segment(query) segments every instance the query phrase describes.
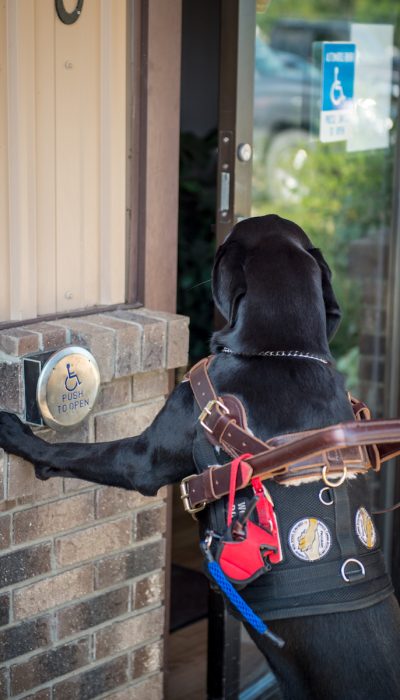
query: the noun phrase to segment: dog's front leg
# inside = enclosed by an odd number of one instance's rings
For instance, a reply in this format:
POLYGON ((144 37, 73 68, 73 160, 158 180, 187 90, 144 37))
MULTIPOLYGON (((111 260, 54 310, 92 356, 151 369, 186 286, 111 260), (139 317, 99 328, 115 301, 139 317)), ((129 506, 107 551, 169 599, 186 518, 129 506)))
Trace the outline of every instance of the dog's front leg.
POLYGON ((50 444, 33 434, 30 428, 22 423, 15 415, 0 412, 0 447, 29 461, 35 466, 36 475, 43 479, 55 476, 79 478, 97 483, 137 490, 146 495, 154 495, 163 485, 175 482, 195 471, 192 456, 192 445, 195 429, 193 414, 193 398, 189 387, 186 383, 177 387, 151 425, 139 436, 110 442, 90 444, 70 443, 50 444))

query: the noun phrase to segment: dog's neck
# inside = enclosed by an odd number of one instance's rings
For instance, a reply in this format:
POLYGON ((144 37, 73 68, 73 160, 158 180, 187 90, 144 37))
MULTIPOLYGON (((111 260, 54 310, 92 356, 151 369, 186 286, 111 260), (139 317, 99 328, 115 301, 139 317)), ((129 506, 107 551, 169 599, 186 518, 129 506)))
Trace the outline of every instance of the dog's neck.
POLYGON ((325 311, 311 304, 306 307, 308 314, 303 310, 302 314, 296 311, 298 304, 293 303, 290 309, 286 308, 282 314, 274 311, 274 307, 256 304, 244 299, 241 304, 233 325, 228 324, 214 333, 211 340, 211 349, 213 353, 220 352, 223 347, 229 348, 233 353, 242 354, 257 355, 266 351, 297 351, 303 353, 308 353, 332 361, 327 337, 325 311))
POLYGON ((264 333, 260 332, 252 334, 246 329, 236 327, 232 328, 228 325, 214 333, 211 339, 211 351, 216 354, 226 347, 233 354, 245 356, 274 356, 270 353, 278 354, 284 352, 293 356, 297 354, 312 355, 332 363, 332 358, 327 340, 317 335, 313 337, 301 337, 299 333, 291 337, 290 333, 282 334, 278 337, 273 333, 264 333))
POLYGON ((319 362, 324 365, 333 365, 333 361, 330 355, 323 356, 308 352, 304 352, 296 350, 279 350, 275 351, 271 350, 266 350, 258 352, 235 352, 227 346, 225 346, 219 349, 222 353, 235 355, 246 358, 259 357, 274 358, 272 357, 298 359, 305 359, 319 362))

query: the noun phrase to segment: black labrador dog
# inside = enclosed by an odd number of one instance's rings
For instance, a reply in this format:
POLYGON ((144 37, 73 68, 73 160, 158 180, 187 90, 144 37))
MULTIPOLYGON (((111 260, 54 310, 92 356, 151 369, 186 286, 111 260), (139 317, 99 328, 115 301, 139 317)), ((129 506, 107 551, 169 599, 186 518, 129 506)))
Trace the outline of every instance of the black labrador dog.
MULTIPOLYGON (((331 360, 328 342, 340 322, 340 311, 331 286, 329 269, 322 256, 299 226, 274 214, 245 220, 237 224, 217 253, 213 273, 213 292, 215 303, 228 324, 212 336, 212 351, 216 356, 210 367, 210 376, 218 395, 235 394, 246 408, 250 430, 264 441, 276 435, 318 428, 353 419, 343 380, 331 362, 323 363, 321 359, 331 360), (262 352, 298 351, 304 356, 265 356, 262 352)), ((343 605, 343 610, 321 614, 320 608, 298 617, 294 608, 279 619, 272 617, 271 630, 285 639, 285 647, 281 649, 249 630, 279 679, 284 697, 289 700, 400 698, 400 611, 389 584, 373 603, 343 605)), ((197 430, 194 400, 189 383, 184 381, 175 389, 150 427, 137 437, 100 444, 48 444, 37 436, 15 416, 0 412, 0 446, 34 464, 37 477, 44 479, 58 476, 80 478, 102 484, 136 490, 146 495, 154 495, 163 485, 174 483, 195 472, 192 449, 197 430)), ((303 488, 321 490, 321 482, 307 485, 280 487, 282 504, 290 494, 301 494, 303 488)), ((258 597, 258 613, 268 619, 269 600, 258 597)), ((356 482, 367 500, 365 477, 358 477, 348 483, 356 482)), ((281 505, 275 501, 279 521, 281 505)), ((304 566, 313 567, 309 560, 304 566)))

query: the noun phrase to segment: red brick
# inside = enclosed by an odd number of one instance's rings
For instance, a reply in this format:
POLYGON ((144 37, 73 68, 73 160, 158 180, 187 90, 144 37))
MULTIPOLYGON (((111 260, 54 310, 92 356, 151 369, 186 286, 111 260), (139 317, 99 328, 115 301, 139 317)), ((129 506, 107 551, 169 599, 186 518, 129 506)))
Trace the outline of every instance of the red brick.
POLYGON ((162 642, 159 641, 135 650, 132 655, 132 677, 137 678, 144 676, 159 670, 163 664, 163 649, 162 642))
POLYGON ((94 520, 94 497, 93 493, 85 493, 58 501, 28 509, 14 515, 14 538, 16 544, 72 529, 88 524, 94 520))
POLYGON ((16 658, 41 647, 48 646, 51 642, 51 618, 49 616, 39 618, 35 620, 19 623, 0 631, 0 662, 4 662, 10 659, 16 658))
MULTIPOLYGON (((128 685, 130 686, 125 686, 123 689, 118 691, 114 693, 109 694, 106 696, 106 700, 131 700, 132 695, 132 691, 133 685, 128 685)), ((146 700, 143 696, 142 700, 146 700)))
POLYGON ((69 428, 67 433, 68 439, 62 431, 56 432, 52 431, 54 436, 52 442, 57 443, 65 443, 67 438, 67 442, 81 442, 83 443, 93 441, 93 434, 91 431, 91 416, 89 416, 80 424, 74 427, 69 428))
POLYGON ((30 578, 49 572, 51 569, 51 562, 50 558, 51 552, 51 543, 41 543, 43 544, 33 546, 26 548, 14 550, 0 557, 0 587, 6 587, 30 578))
POLYGON ((135 405, 122 409, 99 414, 95 418, 95 427, 96 441, 100 442, 124 438, 141 434, 152 422, 165 403, 163 399, 154 399, 146 404, 135 405))
POLYGON ((73 478, 68 477, 68 478, 63 479, 64 494, 68 494, 84 490, 88 491, 90 489, 93 494, 98 487, 92 482, 86 481, 81 479, 73 478))
POLYGON ((130 700, 162 700, 163 696, 163 678, 162 674, 158 674, 140 682, 131 688, 130 700))
POLYGON ((40 348, 44 351, 56 350, 57 349, 64 346, 69 340, 66 329, 62 326, 58 326, 54 323, 39 322, 30 325, 24 326, 24 329, 39 334, 39 342, 40 348))
MULTIPOLYGON (((53 686, 53 700, 89 700, 97 697, 108 691, 125 684, 128 679, 128 657, 124 655, 79 674, 75 673, 72 677, 53 686)), ((142 700, 147 700, 146 696, 142 696, 142 700)))
POLYGON ((52 608, 77 599, 92 593, 94 585, 93 578, 93 569, 91 565, 87 565, 82 567, 76 568, 63 573, 52 576, 25 587, 17 589, 14 593, 14 616, 15 620, 19 620, 33 616, 39 613, 52 608))
POLYGON ((87 318, 88 322, 92 323, 114 330, 116 343, 115 360, 115 377, 122 377, 133 374, 139 370, 141 361, 142 331, 140 327, 131 323, 116 318, 110 314, 90 316, 87 318))
POLYGON ((158 674, 139 682, 137 682, 121 690, 106 696, 108 700, 162 700, 163 696, 163 678, 162 674, 158 674))
POLYGON ((113 653, 125 650, 133 646, 142 644, 150 640, 161 636, 163 632, 164 622, 164 608, 155 609, 119 622, 114 622, 110 625, 101 629, 96 632, 96 658, 100 659, 113 653))
POLYGON ((78 641, 71 642, 60 647, 54 648, 40 654, 35 655, 25 662, 11 666, 11 692, 15 695, 43 684, 54 678, 58 677, 75 670, 85 665, 89 662, 89 639, 85 638, 78 641))
POLYGON ((99 489, 96 493, 96 518, 105 518, 130 512, 135 509, 151 504, 160 500, 159 496, 153 497, 146 497, 137 492, 123 489, 106 487, 99 489))
POLYGON ((4 500, 5 496, 5 486, 6 466, 6 456, 4 450, 0 449, 0 502, 4 500))
POLYGON ((22 372, 22 362, 8 360, 6 361, 0 361, 0 384, 1 388, 0 401, 0 409, 17 413, 22 415, 23 409, 22 372))
POLYGON ((0 595, 0 627, 9 624, 10 618, 10 596, 9 592, 4 594, 0 595))
POLYGON ((44 689, 43 689, 28 695, 24 695, 24 700, 51 700, 51 688, 46 688, 44 689))
POLYGON ((131 377, 124 377, 102 386, 95 404, 95 411, 98 412, 111 409, 131 403, 132 396, 131 385, 131 377))
POLYGON ((8 671, 5 668, 3 669, 0 668, 0 700, 6 700, 10 697, 7 688, 8 671))
POLYGON ((5 512, 13 509, 18 505, 17 500, 13 499, 14 500, 5 500, 0 502, 0 512, 5 512))
POLYGON ((117 583, 128 579, 137 577, 150 572, 156 569, 160 569, 164 564, 165 554, 165 540, 160 540, 141 546, 135 547, 126 552, 120 553, 114 556, 100 561, 95 564, 96 574, 96 588, 101 588, 113 585, 117 583))
POLYGON ((167 395, 169 387, 168 371, 163 369, 150 372, 138 373, 134 375, 132 379, 133 385, 133 400, 137 402, 153 398, 167 395))
POLYGON ((100 624, 108 620, 115 618, 128 612, 129 604, 129 585, 124 587, 105 593, 63 609, 59 611, 57 616, 58 638, 62 638, 100 624))
POLYGON ((100 376, 102 382, 109 382, 113 378, 115 369, 115 331, 92 324, 88 322, 89 317, 80 317, 78 318, 57 320, 57 325, 61 325, 70 330, 70 339, 72 343, 86 346, 94 356, 99 366, 100 376))
POLYGON ((24 496, 32 496, 34 500, 39 501, 57 497, 62 494, 62 480, 59 478, 52 478, 46 481, 43 481, 36 478, 33 466, 28 462, 14 455, 9 455, 8 480, 8 499, 18 499, 24 496))
POLYGON ((165 571, 157 571, 149 576, 134 583, 132 594, 132 605, 133 609, 140 609, 152 605, 158 605, 164 601, 165 595, 165 571))
POLYGON ((178 367, 186 366, 188 361, 189 337, 189 318, 184 316, 141 308, 135 311, 138 315, 142 315, 152 319, 164 322, 167 328, 167 339, 166 368, 170 369, 178 367))
POLYGON ((117 521, 109 522, 86 529, 58 539, 56 541, 56 551, 58 564, 61 566, 66 566, 70 564, 93 559, 116 550, 125 548, 130 544, 131 540, 132 523, 131 518, 125 518, 117 521))
POLYGON ((165 533, 166 529, 166 504, 164 503, 160 505, 152 508, 147 508, 140 511, 135 515, 134 536, 136 541, 151 537, 157 534, 165 533))
POLYGON ((39 335, 23 328, 12 328, 0 332, 0 350, 3 350, 7 355, 20 356, 36 352, 40 350, 39 335))
POLYGON ((10 545, 10 541, 11 539, 10 534, 11 516, 7 515, 7 516, 0 517, 0 550, 8 548, 10 545))
POLYGON ((160 320, 137 313, 137 311, 123 310, 113 311, 111 316, 119 318, 138 325, 142 330, 142 354, 141 371, 149 371, 161 368, 165 366, 166 354, 166 325, 160 320))

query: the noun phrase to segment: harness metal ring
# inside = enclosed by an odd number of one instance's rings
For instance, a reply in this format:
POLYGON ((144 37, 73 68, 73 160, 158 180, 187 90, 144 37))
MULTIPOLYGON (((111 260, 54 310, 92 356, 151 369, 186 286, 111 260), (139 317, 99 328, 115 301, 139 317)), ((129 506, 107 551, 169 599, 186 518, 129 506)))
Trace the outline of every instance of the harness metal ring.
POLYGON ((365 568, 363 564, 358 560, 354 558, 348 558, 343 564, 341 568, 341 574, 343 578, 346 582, 350 582, 350 580, 348 576, 346 576, 345 569, 347 564, 351 562, 353 562, 359 565, 362 576, 365 576, 365 568))
POLYGON ((335 481, 330 480, 328 476, 327 475, 327 466, 325 465, 322 470, 322 478, 327 487, 335 488, 343 484, 347 476, 347 468, 345 465, 343 468, 343 472, 341 476, 335 481))
POLYGON ((332 500, 326 501, 325 501, 322 495, 324 491, 330 492, 330 487, 328 487, 326 486, 321 489, 319 493, 319 498, 320 502, 324 505, 329 506, 333 504, 333 498, 330 499, 332 500))

